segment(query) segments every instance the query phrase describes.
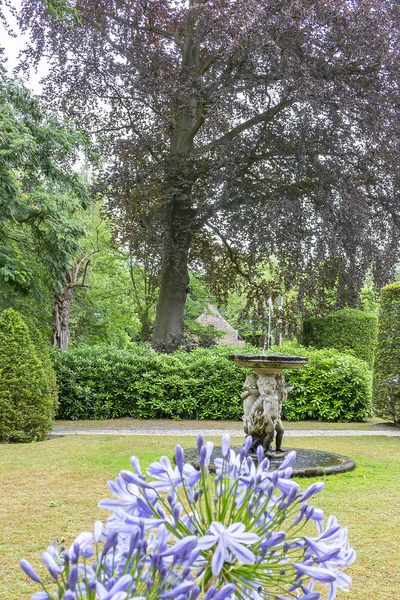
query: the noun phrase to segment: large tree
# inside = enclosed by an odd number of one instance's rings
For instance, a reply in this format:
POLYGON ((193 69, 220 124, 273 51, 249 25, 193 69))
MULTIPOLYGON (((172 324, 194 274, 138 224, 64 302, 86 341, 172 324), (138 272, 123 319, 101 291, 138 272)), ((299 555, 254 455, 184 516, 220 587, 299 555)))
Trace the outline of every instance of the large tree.
MULTIPOLYGON (((79 239, 85 231, 76 216, 89 201, 88 187, 83 184, 73 168, 79 155, 79 151, 85 144, 85 137, 79 132, 66 126, 48 115, 39 101, 19 81, 8 78, 0 69, 0 304, 0 308, 12 305, 22 310, 26 303, 20 300, 30 295, 36 300, 25 307, 30 314, 35 304, 47 308, 53 296, 54 324, 56 328, 62 320, 60 300, 71 281, 79 239)), ((54 344, 60 346, 58 339, 53 335, 54 344)))
MULTIPOLYGON (((82 0, 73 1, 25 0, 20 17, 21 26, 30 32, 32 43, 26 54, 26 66, 45 56, 51 66, 45 89, 46 99, 104 142, 109 159, 105 185, 113 211, 130 222, 132 215, 156 215, 151 225, 159 239, 162 262, 154 335, 155 340, 179 341, 188 282, 187 264, 192 241, 208 223, 230 240, 230 244, 277 254, 289 273, 305 272, 319 262, 338 260, 350 286, 356 288, 369 266, 384 281, 398 253, 399 226, 399 154, 396 149, 399 138, 399 108, 398 97, 400 4, 389 0, 82 0)), ((338 279, 338 266, 332 268, 332 280, 338 279)))

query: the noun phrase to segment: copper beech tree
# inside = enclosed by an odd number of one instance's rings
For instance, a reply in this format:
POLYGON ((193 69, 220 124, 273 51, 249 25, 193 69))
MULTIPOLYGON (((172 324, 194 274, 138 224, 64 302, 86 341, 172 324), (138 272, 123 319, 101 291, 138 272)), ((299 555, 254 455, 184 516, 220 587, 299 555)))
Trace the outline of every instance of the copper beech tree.
POLYGON ((159 293, 153 337, 163 347, 179 344, 188 283, 188 262, 193 241, 209 225, 222 233, 232 247, 261 250, 278 257, 292 274, 306 271, 330 258, 333 282, 341 275, 352 294, 370 267, 382 283, 398 255, 399 227, 399 93, 400 3, 389 0, 64 0, 24 0, 20 14, 20 26, 29 31, 31 43, 25 54, 26 67, 45 57, 51 68, 45 84, 45 99, 103 143, 107 159, 101 182, 112 212, 128 224, 139 216, 158 245, 161 263, 159 293))

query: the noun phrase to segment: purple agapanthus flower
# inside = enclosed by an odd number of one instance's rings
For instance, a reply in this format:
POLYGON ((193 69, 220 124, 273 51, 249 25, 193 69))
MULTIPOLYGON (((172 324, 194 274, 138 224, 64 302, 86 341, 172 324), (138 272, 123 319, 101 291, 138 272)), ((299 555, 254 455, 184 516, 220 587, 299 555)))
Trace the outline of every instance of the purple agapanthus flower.
MULTIPOLYGON (((324 512, 307 502, 324 487, 322 483, 314 483, 302 492, 299 484, 291 479, 294 451, 287 455, 278 471, 272 471, 262 448, 257 449, 258 464, 248 454, 252 441, 249 436, 238 454, 231 450, 229 436, 223 436, 222 458, 215 461, 217 473, 213 481, 209 476, 209 466, 213 445, 199 436, 197 443, 200 457, 198 471, 184 461, 184 450, 178 445, 175 452, 176 467, 164 456, 149 466, 144 477, 137 457, 131 457, 132 471, 123 470, 108 486, 115 499, 101 501, 100 507, 112 511, 105 526, 99 521, 95 522, 94 533, 82 532, 66 551, 52 543, 42 555, 43 562, 53 578, 57 591, 48 593, 47 588, 33 594, 32 600, 48 600, 58 598, 73 600, 84 597, 88 600, 233 600, 238 596, 243 600, 283 600, 296 597, 305 600, 321 600, 321 595, 312 587, 315 580, 328 588, 327 600, 334 600, 338 589, 347 589, 351 581, 345 570, 355 559, 355 553, 347 541, 347 529, 340 526, 335 517, 329 517, 324 525, 324 512), (317 531, 315 537, 303 535, 303 524, 313 520, 317 531)), ((42 580, 27 561, 21 561, 21 567, 29 577, 43 587, 42 580)))
POLYGON ((232 562, 232 557, 245 564, 252 564, 255 560, 255 555, 247 546, 257 543, 261 540, 257 534, 250 532, 246 532, 245 527, 242 523, 236 523, 232 524, 227 527, 222 523, 218 522, 212 522, 207 534, 199 539, 198 546, 201 549, 206 550, 216 546, 212 560, 212 571, 213 575, 219 575, 222 569, 224 562, 232 562))
POLYGON ((172 467, 170 460, 166 457, 162 457, 159 461, 154 462, 147 468, 147 474, 157 480, 152 483, 154 489, 167 491, 185 483, 192 488, 197 484, 202 474, 190 464, 185 464, 181 466, 181 470, 178 466, 172 467))

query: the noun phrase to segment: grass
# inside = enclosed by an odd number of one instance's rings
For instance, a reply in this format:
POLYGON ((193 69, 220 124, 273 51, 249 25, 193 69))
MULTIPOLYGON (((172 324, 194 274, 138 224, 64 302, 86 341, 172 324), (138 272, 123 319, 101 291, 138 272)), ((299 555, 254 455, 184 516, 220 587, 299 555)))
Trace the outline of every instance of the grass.
MULTIPOLYGON (((95 428, 106 429, 122 429, 126 428, 139 429, 147 428, 150 429, 175 429, 179 430, 180 428, 207 429, 242 428, 242 421, 223 421, 207 420, 203 421, 189 420, 156 419, 154 420, 140 420, 129 418, 118 418, 120 419, 98 420, 84 420, 74 421, 58 420, 55 424, 55 428, 80 428, 91 429, 95 428)), ((367 430, 381 428, 391 424, 379 418, 374 418, 366 422, 356 423, 337 423, 313 421, 283 422, 285 429, 311 429, 346 430, 350 429, 367 430)))
MULTIPOLYGON (((92 529, 93 521, 98 518, 104 519, 108 514, 97 508, 98 499, 110 496, 105 481, 115 477, 121 468, 129 468, 129 456, 136 453, 144 466, 163 453, 171 455, 175 443, 180 442, 184 448, 194 445, 192 438, 94 436, 86 437, 77 435, 29 445, 0 445, 0 559, 2 584, 0 591, 0 600, 27 600, 36 589, 18 568, 19 558, 26 557, 43 576, 45 571, 40 565, 40 553, 55 537, 59 543, 69 544, 80 531, 92 529)), ((356 460, 357 467, 355 471, 326 478, 326 489, 315 500, 315 504, 324 510, 337 516, 341 524, 349 527, 351 544, 357 549, 358 559, 349 572, 355 578, 350 594, 340 594, 337 598, 353 600, 397 600, 399 595, 400 575, 397 565, 400 549, 398 532, 400 527, 400 438, 331 437, 327 438, 290 438, 290 446, 317 448, 349 455, 356 460)), ((303 480, 299 481, 304 488, 313 480, 303 480)))

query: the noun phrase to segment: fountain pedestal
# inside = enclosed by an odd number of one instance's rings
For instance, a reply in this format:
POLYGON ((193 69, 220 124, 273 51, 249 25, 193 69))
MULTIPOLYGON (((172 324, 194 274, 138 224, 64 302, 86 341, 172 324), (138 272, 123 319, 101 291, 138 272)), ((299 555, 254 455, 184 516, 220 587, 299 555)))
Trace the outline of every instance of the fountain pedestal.
POLYGON ((245 368, 250 368, 255 372, 247 376, 243 387, 244 391, 241 395, 244 409, 243 421, 244 433, 252 436, 253 440, 251 451, 255 451, 258 446, 262 445, 267 454, 272 455, 272 444, 275 436, 275 454, 283 454, 282 443, 284 431, 281 419, 282 406, 293 386, 287 386, 281 371, 285 369, 297 369, 307 363, 307 357, 276 355, 250 354, 233 354, 228 357, 239 366, 245 368))

